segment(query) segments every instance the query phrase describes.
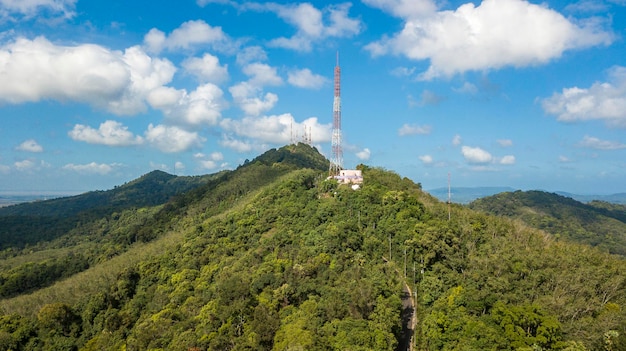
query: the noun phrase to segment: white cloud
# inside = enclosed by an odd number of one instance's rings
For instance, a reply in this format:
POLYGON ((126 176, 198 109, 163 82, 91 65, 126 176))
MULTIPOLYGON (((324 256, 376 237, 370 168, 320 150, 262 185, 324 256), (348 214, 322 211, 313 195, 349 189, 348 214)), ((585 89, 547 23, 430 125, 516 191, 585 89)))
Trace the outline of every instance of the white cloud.
POLYGON ((331 124, 320 124, 315 116, 305 120, 300 123, 296 122, 292 115, 287 113, 287 114, 258 117, 246 117, 241 120, 234 120, 226 119, 222 121, 221 126, 227 131, 235 133, 238 136, 249 138, 261 142, 275 144, 285 144, 290 142, 295 136, 294 134, 304 130, 310 131, 313 142, 328 142, 331 138, 331 124))
POLYGON ((488 152, 478 147, 463 146, 461 151, 466 161, 472 164, 483 164, 490 163, 493 159, 492 155, 488 152))
POLYGON ((161 125, 153 126, 151 123, 145 133, 145 140, 152 145, 163 152, 170 153, 175 153, 185 151, 193 147, 197 147, 205 140, 195 132, 189 132, 175 126, 169 126, 161 125))
POLYGON ((92 162, 88 164, 72 164, 74 163, 67 164, 62 167, 65 170, 73 171, 78 173, 89 174, 96 174, 105 175, 111 173, 117 165, 115 164, 99 164, 92 162))
POLYGON ((478 88, 473 84, 468 82, 464 82, 462 86, 457 88, 453 88, 453 91, 463 94, 474 95, 478 93, 478 88))
MULTIPOLYGON (((38 162, 32 159, 27 159, 20 161, 16 161, 13 165, 16 170, 22 172, 28 172, 39 171, 46 168, 50 168, 51 166, 50 164, 42 160, 38 162)), ((8 173, 9 168, 5 169, 8 173)))
POLYGON ((391 37, 387 37, 367 45, 366 49, 374 56, 389 54, 402 55, 414 60, 430 60, 430 68, 420 75, 421 79, 427 80, 439 77, 448 77, 468 71, 482 71, 501 68, 507 66, 521 67, 546 63, 561 56, 565 51, 599 45, 609 45, 613 40, 613 35, 600 28, 598 21, 588 21, 580 25, 569 20, 559 13, 544 6, 534 4, 521 0, 485 0, 478 6, 468 2, 454 11, 440 11, 428 16, 411 18, 406 21, 403 30, 391 37))
POLYGON ((167 50, 172 51, 181 49, 186 50, 198 45, 214 44, 227 41, 227 37, 220 27, 212 27, 202 20, 186 21, 179 27, 174 30, 168 35, 161 31, 155 28, 151 29, 144 37, 144 43, 148 51, 155 53, 159 53, 163 50, 167 50))
POLYGON ((416 69, 415 67, 408 68, 406 67, 398 67, 393 69, 390 73, 395 76, 400 77, 409 77, 413 75, 416 69))
POLYGON ((626 144, 620 143, 621 142, 602 140, 595 137, 585 136, 579 144, 580 146, 593 149, 602 150, 613 150, 624 149, 626 148, 626 144))
POLYGON ((175 124, 190 125, 199 125, 203 124, 212 125, 216 125, 221 117, 221 112, 227 105, 224 99, 222 90, 217 86, 211 83, 207 83, 199 86, 189 94, 185 89, 179 90, 167 87, 163 87, 152 91, 147 99, 151 106, 162 111, 169 121, 175 124))
POLYGON ((13 17, 19 15, 29 18, 34 17, 39 13, 43 11, 47 11, 55 16, 59 15, 65 18, 70 18, 75 16, 75 4, 78 0, 0 0, 0 18, 13 17))
POLYGON ((418 157, 423 163, 427 165, 432 164, 434 160, 433 160, 432 156, 428 155, 422 155, 418 157))
POLYGON ((16 150, 36 153, 43 152, 43 147, 37 143, 34 139, 30 139, 23 142, 18 146, 17 145, 16 150))
POLYGON ((462 140, 461 136, 457 134, 457 135, 454 136, 452 140, 452 144, 455 146, 459 146, 462 142, 462 140))
POLYGON ((544 99, 541 101, 544 111, 549 114, 557 116, 557 120, 565 122, 571 122, 593 120, 604 120, 609 126, 616 127, 626 127, 626 67, 616 66, 608 71, 609 78, 608 82, 597 82, 593 84, 588 88, 580 88, 576 87, 568 88, 564 88, 561 93, 555 93, 549 98, 544 99))
POLYGON ((157 169, 162 170, 167 172, 169 171, 169 167, 167 164, 150 161, 150 163, 149 164, 151 169, 157 169))
POLYGON ((237 64, 243 66, 252 62, 260 62, 268 60, 267 54, 262 47, 258 46, 249 46, 251 47, 246 47, 238 51, 236 56, 236 60, 237 64))
POLYGON ((87 44, 75 46, 57 46, 41 36, 32 40, 19 38, 12 42, 0 47, 0 87, 0 102, 14 103, 35 102, 49 99, 61 101, 73 101, 87 103, 119 115, 130 115, 145 111, 145 97, 150 91, 170 82, 176 70, 171 62, 161 59, 154 59, 148 56, 138 47, 130 47, 123 52, 110 50, 97 45, 87 44))
POLYGON ((76 124, 72 130, 67 133, 74 140, 86 142, 90 144, 98 144, 112 146, 123 146, 138 145, 143 143, 143 139, 139 136, 135 136, 132 132, 128 131, 127 127, 118 122, 110 120, 108 120, 100 124, 99 128, 95 129, 85 125, 80 124, 76 124))
POLYGON ((362 27, 361 20, 350 18, 348 14, 351 4, 347 3, 328 6, 321 10, 309 3, 289 4, 281 4, 269 2, 267 3, 247 3, 240 7, 241 9, 259 11, 270 11, 275 13, 279 17, 296 28, 296 33, 290 37, 280 37, 270 41, 269 45, 299 51, 310 51, 313 44, 327 38, 336 37, 350 37, 360 32, 362 27))
POLYGON ((278 101, 278 96, 273 93, 267 93, 263 96, 261 96, 263 90, 247 82, 242 82, 229 88, 231 94, 235 103, 249 116, 257 116, 272 109, 278 101))
POLYGON ((508 139, 500 139, 496 142, 502 147, 509 147, 513 146, 513 144, 512 140, 508 139))
POLYGON ((437 94, 429 90, 424 90, 421 95, 420 100, 418 104, 420 106, 432 105, 436 105, 440 103, 444 98, 444 97, 437 94))
POLYGON ((357 158, 364 161, 369 160, 370 156, 371 156, 371 152, 369 148, 364 148, 364 149, 356 153, 357 158))
POLYGON ((203 82, 220 83, 226 81, 228 78, 228 65, 220 65, 218 57, 205 53, 202 58, 195 57, 186 59, 182 64, 183 68, 188 72, 196 77, 199 81, 203 82))
POLYGON ((210 170, 214 169, 218 167, 217 162, 216 162, 212 160, 202 160, 198 162, 200 164, 202 168, 210 170))
POLYGON ((28 171, 33 169, 36 165, 33 160, 25 159, 27 160, 17 161, 14 164, 15 168, 19 171, 28 171))
POLYGON ((511 165, 515 164, 516 160, 515 156, 511 155, 507 155, 501 158, 499 163, 503 165, 511 165))
POLYGON ((405 124, 398 130, 398 135, 400 136, 415 135, 426 135, 431 133, 432 129, 432 127, 427 125, 421 126, 405 124))
POLYGON ((223 154, 220 152, 214 152, 209 155, 210 159, 216 161, 222 161, 224 158, 223 154))
POLYGON ((437 9, 435 2, 428 0, 362 0, 366 5, 378 8, 395 16, 403 19, 418 18, 434 13, 437 9))
POLYGON ((320 89, 328 80, 328 79, 320 75, 312 73, 309 69, 303 69, 301 70, 294 70, 288 73, 288 81, 291 85, 302 88, 316 89, 320 89))
MULTIPOLYGON (((200 166, 205 169, 211 170, 222 166, 225 165, 224 163, 220 164, 218 163, 224 159, 223 154, 220 152, 214 152, 209 155, 208 159, 204 159, 200 160, 199 161, 200 166)), ((202 155, 202 158, 204 158, 204 155, 202 155)))
POLYGON ((176 162, 174 167, 176 172, 180 172, 184 170, 185 168, 185 167, 184 163, 183 163, 179 161, 176 162))
POLYGON ((263 95, 263 87, 268 85, 273 86, 281 85, 283 81, 277 73, 277 69, 266 64, 256 62, 248 64, 241 69, 250 79, 232 86, 229 89, 235 103, 249 116, 258 116, 263 113, 272 109, 278 101, 278 95, 269 92, 263 95))
POLYGON ((277 69, 266 64, 262 63, 255 62, 245 65, 242 70, 246 75, 250 77, 248 81, 250 84, 256 87, 271 86, 277 86, 283 84, 283 81, 277 73, 277 69))
POLYGON ((219 144, 225 147, 236 151, 242 153, 251 151, 253 149, 252 145, 248 142, 236 139, 231 136, 226 135, 225 134, 219 144))

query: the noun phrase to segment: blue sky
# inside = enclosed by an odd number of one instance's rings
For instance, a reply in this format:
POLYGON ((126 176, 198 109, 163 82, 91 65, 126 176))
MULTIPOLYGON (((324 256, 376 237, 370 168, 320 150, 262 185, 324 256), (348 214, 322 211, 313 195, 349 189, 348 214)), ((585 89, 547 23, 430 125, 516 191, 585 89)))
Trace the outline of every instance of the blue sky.
POLYGON ((342 120, 344 167, 350 168, 360 163, 383 167, 422 184, 425 189, 445 187, 450 172, 453 186, 501 186, 590 194, 626 193, 626 0, 551 1, 489 0, 481 2, 414 0, 366 0, 350 2, 257 2, 218 0, 173 1, 0 0, 0 193, 69 193, 109 189, 156 169, 179 175, 197 175, 231 169, 267 150, 301 139, 305 129, 311 130, 313 144, 330 159, 334 71, 337 51, 342 71, 342 120))

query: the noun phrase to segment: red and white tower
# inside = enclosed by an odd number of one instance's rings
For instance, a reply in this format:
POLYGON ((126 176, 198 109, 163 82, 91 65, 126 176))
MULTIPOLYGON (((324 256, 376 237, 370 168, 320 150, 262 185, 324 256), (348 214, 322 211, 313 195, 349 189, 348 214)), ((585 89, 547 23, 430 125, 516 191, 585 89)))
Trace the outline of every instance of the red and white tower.
POLYGON ((329 170, 330 176, 335 176, 339 175, 340 171, 343 167, 342 132, 341 134, 341 109, 340 86, 340 77, 341 71, 339 65, 339 56, 337 51, 336 65, 334 71, 334 90, 333 113, 332 147, 332 153, 330 163, 330 168, 329 170))

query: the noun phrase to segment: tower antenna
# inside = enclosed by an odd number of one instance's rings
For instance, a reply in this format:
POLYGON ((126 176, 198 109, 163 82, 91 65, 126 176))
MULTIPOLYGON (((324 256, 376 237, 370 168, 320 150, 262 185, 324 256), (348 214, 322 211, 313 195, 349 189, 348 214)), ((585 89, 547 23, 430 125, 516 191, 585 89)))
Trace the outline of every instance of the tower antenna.
POLYGON ((448 215, 448 219, 450 222, 451 216, 451 176, 449 171, 448 176, 448 215))
POLYGON ((333 112, 332 148, 332 153, 330 163, 329 175, 334 176, 339 175, 340 171, 343 167, 342 135, 341 130, 341 109, 340 86, 340 80, 341 70, 339 64, 339 54, 337 50, 336 59, 336 65, 334 71, 334 89, 333 112))

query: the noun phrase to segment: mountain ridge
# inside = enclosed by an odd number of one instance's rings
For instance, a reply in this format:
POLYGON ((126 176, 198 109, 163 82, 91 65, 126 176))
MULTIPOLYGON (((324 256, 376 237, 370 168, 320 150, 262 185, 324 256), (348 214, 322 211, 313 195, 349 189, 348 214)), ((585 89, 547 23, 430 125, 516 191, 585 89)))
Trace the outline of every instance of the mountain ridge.
POLYGON ((572 198, 559 194, 540 191, 516 191, 501 193, 476 200, 469 204, 470 208, 505 217, 522 220, 526 224, 545 231, 563 239, 576 241, 601 248, 611 253, 626 256, 626 206, 598 201, 583 203, 572 198))
MULTIPOLYGON (((450 189, 451 195, 451 200, 453 203, 468 204, 474 200, 504 192, 513 192, 521 189, 503 186, 501 187, 453 187, 450 189)), ((581 202, 602 201, 618 204, 626 204, 626 193, 618 193, 606 195, 582 194, 575 194, 570 192, 560 191, 551 191, 538 189, 535 191, 540 191, 558 194, 564 196, 569 197, 581 202)), ((448 202, 448 188, 441 187, 428 190, 427 191, 441 201, 448 202)))
MULTIPOLYGON (((476 211, 460 205, 443 203, 422 190, 420 185, 391 171, 359 164, 365 184, 357 191, 327 179, 328 161, 313 148, 305 145, 292 145, 270 151, 159 205, 128 209, 82 223, 65 235, 46 244, 14 252, 0 264, 0 291, 31 279, 30 273, 56 267, 68 267, 86 260, 90 267, 31 292, 10 297, 0 296, 0 349, 27 350, 109 350, 130 349, 213 350, 243 349, 260 350, 306 349, 311 350, 395 350, 401 336, 402 296, 405 283, 415 288, 419 323, 415 331, 418 350, 465 349, 523 350, 528 349, 601 350, 607 340, 617 347, 626 346, 626 265, 623 260, 587 246, 554 239, 545 233, 517 222, 476 211)), ((606 205, 604 211, 616 210, 606 205)))

